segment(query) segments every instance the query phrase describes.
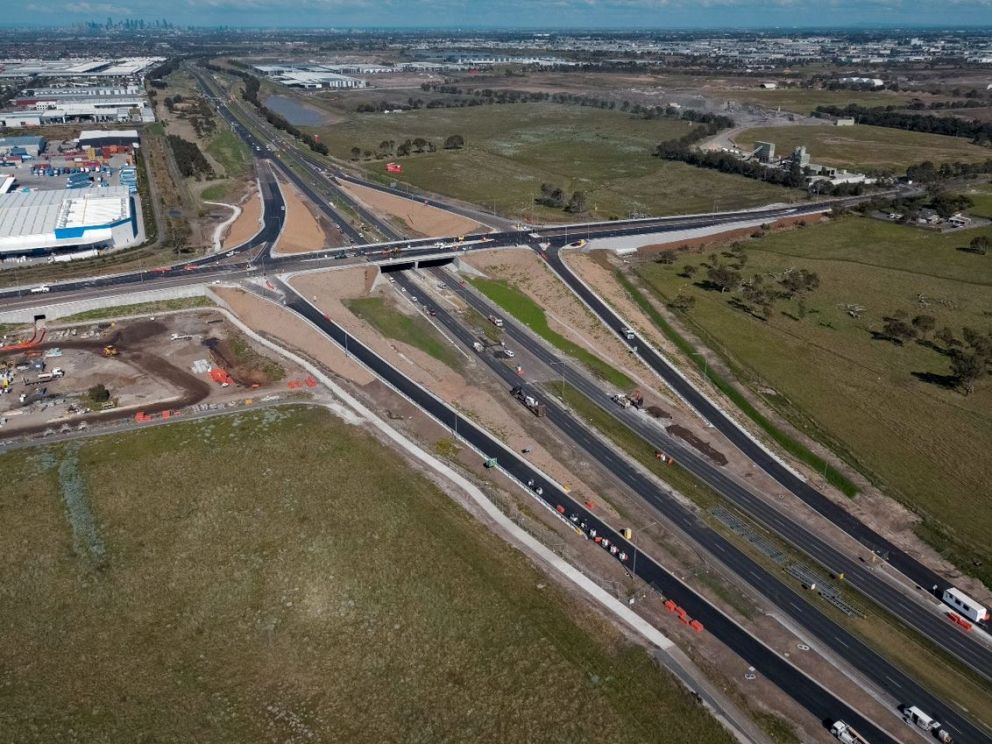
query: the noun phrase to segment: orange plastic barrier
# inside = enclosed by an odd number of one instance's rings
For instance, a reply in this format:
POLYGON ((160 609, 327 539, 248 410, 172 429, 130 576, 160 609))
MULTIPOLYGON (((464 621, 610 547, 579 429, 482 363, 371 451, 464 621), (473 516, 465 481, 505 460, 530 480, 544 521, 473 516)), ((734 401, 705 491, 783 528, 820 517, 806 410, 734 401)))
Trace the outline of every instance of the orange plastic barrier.
POLYGON ((690 626, 695 632, 700 633, 704 631, 704 626, 699 621, 694 619, 689 624, 690 626))

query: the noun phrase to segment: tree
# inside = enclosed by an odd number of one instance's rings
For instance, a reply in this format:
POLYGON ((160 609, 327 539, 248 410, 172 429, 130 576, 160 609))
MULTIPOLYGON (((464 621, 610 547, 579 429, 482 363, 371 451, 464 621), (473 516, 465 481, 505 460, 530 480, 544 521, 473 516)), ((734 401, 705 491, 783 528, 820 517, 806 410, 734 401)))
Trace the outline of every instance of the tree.
POLYGON ((88 389, 87 394, 90 400, 95 403, 104 403, 110 400, 110 393, 103 383, 99 383, 88 389))
POLYGON ((961 342, 955 337, 952 329, 948 326, 944 326, 940 330, 936 332, 935 337, 949 348, 960 346, 961 342))
POLYGON ((698 270, 697 266, 691 264, 687 264, 682 270, 679 275, 685 278, 690 279, 696 274, 698 270))
POLYGON ((971 240, 967 249, 970 252, 982 255, 986 255, 992 247, 992 243, 987 236, 977 236, 971 240))
POLYGON ((418 153, 422 153, 428 144, 426 138, 418 137, 413 139, 412 143, 414 150, 418 153))
POLYGON ((565 211, 571 213, 580 213, 585 212, 587 208, 585 195, 583 191, 575 191, 568 203, 565 207, 565 211))
POLYGON ((358 146, 353 146, 350 151, 352 160, 359 160, 361 156, 361 148, 357 147, 358 146))
POLYGON ((780 281, 781 286, 784 288, 789 297, 800 295, 809 291, 815 290, 820 285, 820 279, 817 273, 803 269, 791 270, 787 272, 780 281))
POLYGON ((444 145, 444 149, 460 149, 464 147, 465 143, 464 137, 459 134, 455 134, 446 138, 444 145))
POLYGON ((975 384, 986 372, 986 363, 977 353, 968 353, 956 351, 951 358, 951 370, 958 385, 964 390, 964 394, 967 395, 973 392, 975 384))
POLYGON ((708 268, 707 273, 707 280, 712 284, 721 290, 722 293, 736 289, 741 284, 741 274, 736 270, 726 266, 716 265, 708 268))
POLYGON ((888 339, 900 345, 906 341, 916 336, 916 331, 912 325, 901 318, 895 317, 890 317, 885 319, 882 331, 882 334, 888 339))
POLYGON ((689 311, 694 307, 696 300, 695 296, 691 295, 685 295, 680 293, 669 303, 669 307, 673 310, 685 313, 689 311))
POLYGON ((921 336, 925 337, 931 333, 935 328, 937 319, 932 316, 924 314, 915 316, 912 320, 912 325, 921 336))
POLYGON ((410 140, 407 140, 397 146, 396 152, 397 156, 408 156, 411 151, 412 144, 410 140))

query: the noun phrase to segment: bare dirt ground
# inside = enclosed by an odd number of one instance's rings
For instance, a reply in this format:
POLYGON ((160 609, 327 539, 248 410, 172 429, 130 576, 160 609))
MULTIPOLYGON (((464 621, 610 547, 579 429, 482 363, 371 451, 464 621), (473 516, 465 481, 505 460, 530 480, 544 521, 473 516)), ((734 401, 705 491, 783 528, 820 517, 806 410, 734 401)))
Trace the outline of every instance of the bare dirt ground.
POLYGON ((252 190, 241 202, 242 211, 238 218, 228 227, 222 243, 224 249, 234 248, 252 237, 262 228, 259 221, 262 213, 262 204, 260 196, 257 190, 252 190))
POLYGON ((261 299, 240 289, 228 287, 213 288, 214 293, 222 299, 233 313, 247 325, 260 334, 271 338, 290 350, 310 358, 336 377, 351 381, 360 386, 371 384, 376 379, 366 368, 349 358, 322 334, 302 321, 292 312, 261 299))
MULTIPOLYGON (((51 327, 45 343, 29 351, 37 356, 27 357, 22 351, 0 354, 0 368, 32 360, 44 360, 48 372, 60 367, 65 375, 43 384, 28 385, 23 381, 36 379, 41 370, 17 371, 10 393, 0 397, 0 438, 22 437, 45 432, 70 431, 132 418, 139 412, 150 416, 165 411, 177 413, 183 409, 232 405, 243 400, 247 388, 270 393, 285 387, 253 372, 246 384, 219 385, 208 373, 214 355, 208 345, 219 343, 229 349, 234 330, 213 310, 157 314, 153 317, 51 327), (111 399, 105 404, 90 401, 89 390, 97 385, 105 386, 111 399), (104 346, 115 345, 117 356, 104 356, 104 346), (35 394, 34 398, 20 402, 20 393, 35 394)), ((231 356, 236 360, 266 361, 265 372, 300 376, 300 370, 290 365, 288 370, 239 339, 244 348, 231 356)))
MULTIPOLYGON (((673 233, 676 237, 661 242, 643 246, 637 250, 637 255, 651 255, 683 247, 691 249, 728 244, 734 241, 748 238, 760 228, 749 227, 692 238, 677 238, 678 233, 673 233)), ((814 214, 797 217, 791 217, 778 220, 773 223, 773 229, 777 230, 791 228, 799 224, 814 224, 828 218, 820 214, 814 214)))
POLYGON ((478 222, 450 212, 420 203, 414 200, 396 196, 360 185, 342 182, 341 188, 370 209, 378 213, 386 213, 404 222, 409 228, 420 236, 431 237, 439 237, 461 235, 486 228, 478 222))
POLYGON ((306 203, 299 191, 292 185, 280 180, 280 185, 286 204, 286 218, 284 228, 277 245, 278 252, 290 254, 305 253, 319 250, 325 247, 327 240, 324 231, 312 211, 310 205, 306 203))
MULTIPOLYGON (((342 304, 342 300, 367 296, 369 283, 365 270, 357 269, 303 275, 292 280, 292 285, 311 299, 316 297, 315 304, 332 319, 364 342, 406 374, 467 414, 515 449, 531 448, 530 459, 553 479, 565 484, 577 484, 581 482, 575 474, 562 466, 521 424, 517 417, 532 416, 521 407, 511 415, 505 401, 498 401, 486 390, 482 389, 471 380, 476 363, 472 358, 466 357, 466 372, 464 376, 414 346, 384 337, 368 324, 354 315, 342 304)), ((415 312, 406 302, 396 302, 397 312, 415 312)), ((393 294, 391 290, 384 287, 375 291, 389 296, 393 294)))

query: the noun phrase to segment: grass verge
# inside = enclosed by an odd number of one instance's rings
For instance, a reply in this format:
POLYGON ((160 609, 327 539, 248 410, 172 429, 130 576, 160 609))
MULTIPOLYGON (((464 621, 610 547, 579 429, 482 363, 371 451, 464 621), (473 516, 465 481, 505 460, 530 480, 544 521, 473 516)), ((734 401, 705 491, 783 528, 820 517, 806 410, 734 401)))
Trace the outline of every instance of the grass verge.
POLYGON ((194 297, 155 301, 120 306, 99 308, 55 319, 51 322, 60 324, 64 323, 83 322, 135 315, 142 315, 157 312, 171 311, 203 307, 213 307, 214 303, 208 297, 198 296, 194 297))
POLYGON ((0 651, 9 683, 2 692, 4 731, 14 740, 124 741, 141 731, 143 738, 166 741, 495 741, 598 742, 605 738, 638 743, 670 741, 672 730, 699 744, 730 744, 731 736, 643 651, 551 583, 523 556, 486 530, 439 489, 371 435, 316 408, 269 409, 0 455, 0 512, 5 516, 0 541, 6 563, 0 582, 4 596, 19 597, 0 617, 0 651))
POLYGON ((388 305, 381 296, 349 300, 344 303, 352 313, 369 323, 385 336, 412 345, 457 371, 463 369, 463 360, 456 350, 444 339, 432 325, 419 315, 409 316, 388 305))
POLYGON ((854 497, 858 492, 856 485, 827 462, 783 431, 756 409, 735 386, 712 369, 699 355, 694 346, 677 331, 622 272, 615 271, 615 278, 632 299, 648 316, 656 326, 712 384, 734 403, 740 410, 774 441, 791 455, 823 475, 829 483, 849 497, 854 497))
POLYGON ((523 292, 503 281, 476 277, 468 279, 472 284, 492 301, 562 352, 584 364, 599 378, 623 390, 631 390, 634 386, 633 381, 623 373, 598 357, 550 328, 543 308, 523 292))

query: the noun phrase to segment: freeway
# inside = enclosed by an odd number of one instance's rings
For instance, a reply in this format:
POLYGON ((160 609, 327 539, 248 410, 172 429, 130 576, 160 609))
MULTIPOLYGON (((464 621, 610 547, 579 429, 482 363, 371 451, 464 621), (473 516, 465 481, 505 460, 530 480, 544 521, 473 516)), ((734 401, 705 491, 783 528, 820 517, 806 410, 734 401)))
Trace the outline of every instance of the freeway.
MULTIPOLYGON (((678 372, 646 339, 635 333, 635 338, 629 342, 637 355, 670 387, 759 467, 816 511, 870 550, 886 559, 891 566, 917 584, 922 590, 940 595, 950 584, 938 574, 905 552, 799 477, 743 430, 740 426, 678 372)), ((943 617, 893 595, 891 587, 880 581, 865 567, 833 550, 833 555, 804 540, 802 548, 817 547, 817 552, 828 561, 824 565, 836 571, 843 571, 852 579, 852 583, 903 620, 912 625, 988 679, 992 679, 992 650, 951 626, 943 617)), ((613 309, 578 278, 562 260, 560 247, 552 247, 547 253, 548 264, 581 300, 613 331, 626 341, 622 331, 629 326, 613 309)))
MULTIPOLYGON (((257 254, 251 261, 224 263, 224 256, 215 255, 151 272, 138 272, 79 282, 69 282, 53 285, 46 301, 57 298, 67 300, 102 294, 111 289, 126 290, 140 283, 148 288, 180 284, 199 283, 213 279, 237 277, 271 271, 281 272, 323 268, 333 265, 336 252, 328 251, 304 257, 274 257, 270 255, 271 246, 281 229, 284 216, 281 196, 268 168, 268 154, 259 159, 265 205, 265 226, 261 234, 236 250, 240 258, 257 247, 257 254)), ((558 253, 561 243, 584 233, 589 238, 661 232, 757 219, 770 221, 778 218, 825 211, 831 205, 822 203, 683 217, 656 218, 589 224, 581 227, 565 226, 541 229, 542 240, 554 241, 550 259, 567 273, 558 253)), ((368 220, 393 240, 375 245, 357 246, 353 252, 373 263, 395 263, 397 256, 410 261, 419 256, 437 254, 436 239, 405 241, 372 214, 368 220)), ((306 179, 282 163, 282 158, 291 156, 280 151, 280 156, 271 155, 275 165, 322 209, 331 216, 341 217, 311 186, 309 176, 328 185, 333 181, 311 164, 306 179)), ((490 234, 485 242, 480 241, 463 247, 469 250, 533 243, 528 231, 521 230, 490 234)), ((243 126, 219 100, 217 107, 238 133, 256 153, 271 152, 265 135, 259 135, 243 126)), ((37 297, 21 297, 22 290, 0 293, 0 308, 37 305, 37 297)), ((455 241, 449 238, 439 241, 450 246, 455 241)), ((644 354, 648 344, 637 344, 644 354)), ((777 462, 759 447, 763 456, 777 462)), ((595 303, 583 297, 595 311, 595 303)), ((343 229, 347 221, 339 220, 343 229)), ((353 238, 362 236, 352 233, 353 238)))
MULTIPOLYGON (((943 612, 934 612, 934 603, 922 606, 856 556, 852 556, 806 527, 792 515, 778 508, 689 447, 680 442, 633 410, 624 411, 611 401, 602 384, 593 381, 509 318, 504 318, 504 332, 519 346, 546 365, 562 370, 567 382, 639 436, 646 445, 675 457, 676 462, 764 527, 835 574, 844 574, 845 582, 928 638, 936 642, 966 665, 987 678, 992 674, 992 650, 974 640, 947 620, 943 612)), ((455 290, 462 299, 485 317, 500 310, 476 293, 455 285, 455 290)), ((762 449, 747 438, 753 448, 785 470, 762 449)), ((443 275, 438 269, 435 274, 443 279, 443 275)))
MULTIPOLYGON (((933 694, 825 614, 756 561, 702 521, 671 494, 662 490, 604 442, 603 438, 550 398, 545 390, 529 385, 533 395, 546 404, 548 420, 623 484, 737 576, 767 598, 786 615, 816 636, 820 641, 899 702, 917 705, 938 718, 959 742, 988 741, 988 733, 933 694)), ((643 414, 618 408, 601 386, 514 323, 504 317, 503 331, 517 347, 524 350, 585 396, 645 438, 648 447, 652 441, 705 482, 714 480, 720 491, 737 504, 737 497, 764 507, 764 503, 717 468, 644 420, 643 414)), ((418 291, 407 276, 396 275, 397 282, 427 307, 448 332, 470 351, 476 338, 442 306, 424 292, 418 291)), ((474 293, 452 281, 439 268, 432 273, 468 304, 486 316, 492 309, 474 293)), ((510 388, 522 383, 516 372, 487 353, 476 355, 510 388)), ((775 532, 803 529, 780 518, 773 526, 775 532)), ((809 532, 805 538, 819 540, 809 532)))
MULTIPOLYGON (((821 721, 846 720, 876 744, 895 740, 845 702, 824 688, 745 630, 655 561, 623 538, 621 534, 563 491, 513 450, 404 375, 285 284, 277 280, 286 297, 287 306, 315 326, 389 385, 486 457, 496 458, 499 468, 520 484, 534 483, 531 493, 553 510, 559 507, 617 546, 629 556, 624 566, 666 597, 672 599, 703 624, 706 629, 821 721), (540 485, 541 495, 535 490, 540 485)), ((556 407, 554 423, 592 449, 612 472, 625 474, 642 489, 654 493, 657 489, 563 410, 556 407)), ((805 600, 783 585, 782 590, 803 607, 805 600)), ((960 742, 977 742, 983 739, 962 736, 960 742)), ((468 340, 462 329, 458 337, 464 342, 468 340)), ((687 526, 695 521, 690 515, 687 526)))

